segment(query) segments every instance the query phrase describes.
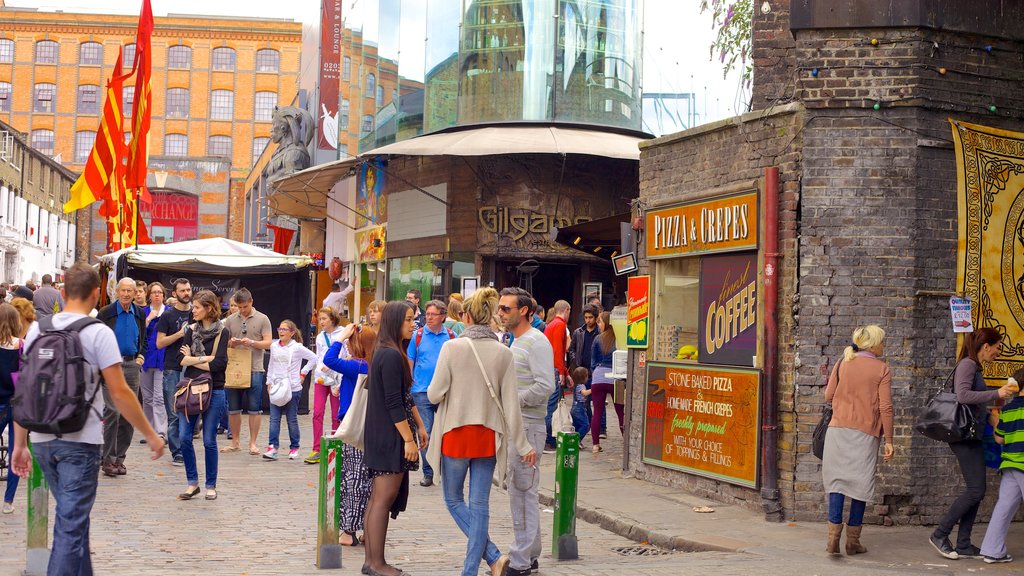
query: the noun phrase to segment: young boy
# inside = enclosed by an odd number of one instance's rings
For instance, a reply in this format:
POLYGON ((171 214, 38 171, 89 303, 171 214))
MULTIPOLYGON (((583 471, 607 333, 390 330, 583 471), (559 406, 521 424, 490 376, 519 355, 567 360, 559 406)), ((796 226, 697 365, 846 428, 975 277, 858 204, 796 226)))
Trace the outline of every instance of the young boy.
MULTIPOLYGON (((1009 526, 1024 497, 1024 397, 1018 396, 1003 407, 997 423, 993 423, 995 430, 994 440, 1003 446, 1000 469, 1001 475, 999 494, 981 549, 981 553, 985 563, 1004 563, 1013 561, 1006 548, 1006 538, 1009 526)), ((1009 381, 1012 385, 1024 380, 1024 369, 1018 369, 1009 381)), ((994 412, 990 418, 995 419, 994 412)))
POLYGON ((571 374, 571 380, 573 383, 573 404, 570 413, 575 430, 579 435, 581 440, 585 437, 590 428, 590 420, 586 410, 586 399, 592 393, 585 385, 589 377, 589 372, 587 368, 583 367, 576 367, 571 374))

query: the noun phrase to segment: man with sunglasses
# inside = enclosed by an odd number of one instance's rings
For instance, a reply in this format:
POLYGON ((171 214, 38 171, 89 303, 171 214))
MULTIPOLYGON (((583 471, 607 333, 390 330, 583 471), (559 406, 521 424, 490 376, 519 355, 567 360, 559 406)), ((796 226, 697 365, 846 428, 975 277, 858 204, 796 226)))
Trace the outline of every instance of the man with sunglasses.
POLYGON ((239 448, 241 428, 241 414, 243 407, 248 414, 249 432, 249 451, 251 455, 260 455, 257 441, 261 422, 263 390, 266 382, 264 363, 264 352, 270 349, 273 338, 272 327, 269 317, 253 307, 253 298, 249 289, 241 288, 232 295, 231 301, 239 310, 223 321, 231 336, 228 347, 252 350, 250 388, 233 388, 227 390, 229 425, 233 443, 224 451, 235 451, 239 448))
POLYGON ((157 347, 165 350, 163 372, 163 390, 168 423, 167 432, 167 441, 172 458, 172 465, 183 466, 184 461, 180 451, 178 416, 174 406, 176 388, 181 379, 183 369, 181 365, 182 357, 179 341, 184 337, 186 326, 191 322, 191 308, 192 288, 189 280, 185 278, 176 278, 172 283, 174 305, 165 307, 164 312, 157 321, 157 347))
POLYGON ((531 326, 530 317, 534 304, 531 295, 523 289, 510 287, 502 290, 497 313, 505 327, 514 337, 511 347, 513 356, 524 428, 527 438, 537 455, 537 462, 533 465, 524 464, 517 453, 509 453, 510 480, 508 488, 514 531, 514 541, 509 549, 509 576, 526 576, 537 567, 537 560, 542 550, 538 492, 540 459, 543 451, 546 433, 545 421, 548 400, 555 390, 554 354, 550 343, 544 334, 531 326))

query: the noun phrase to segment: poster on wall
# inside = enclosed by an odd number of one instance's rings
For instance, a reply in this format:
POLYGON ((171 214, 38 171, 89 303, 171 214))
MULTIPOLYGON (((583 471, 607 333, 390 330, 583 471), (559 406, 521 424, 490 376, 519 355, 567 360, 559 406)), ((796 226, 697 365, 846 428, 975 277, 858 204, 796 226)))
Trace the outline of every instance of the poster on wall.
POLYGON ((1024 258, 1020 257, 1021 241, 1024 237, 1024 183, 1024 134, 951 120, 957 173, 958 245, 956 290, 972 302, 973 329, 994 328, 1003 335, 1001 353, 993 361, 984 364, 983 372, 987 385, 1000 387, 1018 368, 1024 368, 1024 258))
POLYGON ((698 359, 700 363, 740 366, 754 366, 757 349, 757 310, 758 306, 757 251, 737 254, 708 256, 701 258, 700 285, 700 306, 698 320, 698 359))
POLYGON ((356 247, 356 263, 384 261, 386 253, 386 226, 374 226, 363 230, 355 231, 354 236, 356 247))
POLYGON ((643 462, 671 468, 748 487, 756 487, 758 483, 759 462, 760 372, 753 370, 703 368, 648 362, 643 443, 643 462))
POLYGON ((360 166, 356 201, 357 221, 356 228, 362 228, 371 224, 380 224, 385 222, 387 218, 387 198, 384 192, 384 174, 382 168, 383 159, 378 158, 365 162, 360 166))
POLYGON ((648 349, 649 345, 650 282, 650 276, 645 276, 628 277, 627 293, 628 303, 626 344, 628 348, 648 349))

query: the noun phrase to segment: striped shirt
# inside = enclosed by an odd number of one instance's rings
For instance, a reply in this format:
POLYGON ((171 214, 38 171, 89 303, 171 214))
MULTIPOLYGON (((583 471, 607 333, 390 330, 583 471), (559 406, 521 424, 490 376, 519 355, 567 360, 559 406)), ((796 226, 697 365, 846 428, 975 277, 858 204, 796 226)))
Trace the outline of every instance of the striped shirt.
POLYGON ((1002 450, 1002 462, 1000 466, 1000 470, 1011 468, 1024 471, 1024 397, 1019 396, 1002 408, 999 422, 994 432, 1004 439, 1004 444, 1002 450))
POLYGON ((531 327, 522 335, 515 338, 510 347, 513 353, 522 417, 530 419, 544 419, 547 414, 547 405, 548 399, 556 389, 552 346, 543 333, 531 327))

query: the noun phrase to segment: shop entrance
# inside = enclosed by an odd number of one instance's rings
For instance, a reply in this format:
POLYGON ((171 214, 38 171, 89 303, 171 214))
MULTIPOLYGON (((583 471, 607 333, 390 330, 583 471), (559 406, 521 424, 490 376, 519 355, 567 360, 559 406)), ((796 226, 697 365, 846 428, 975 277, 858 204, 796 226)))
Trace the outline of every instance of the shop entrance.
POLYGON ((495 287, 499 290, 504 287, 517 286, 530 290, 535 300, 547 310, 559 299, 565 300, 571 304, 579 282, 579 265, 533 261, 535 260, 517 261, 502 260, 495 263, 495 287))

